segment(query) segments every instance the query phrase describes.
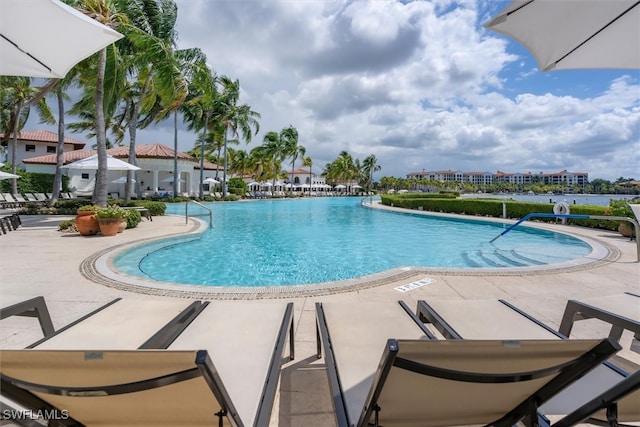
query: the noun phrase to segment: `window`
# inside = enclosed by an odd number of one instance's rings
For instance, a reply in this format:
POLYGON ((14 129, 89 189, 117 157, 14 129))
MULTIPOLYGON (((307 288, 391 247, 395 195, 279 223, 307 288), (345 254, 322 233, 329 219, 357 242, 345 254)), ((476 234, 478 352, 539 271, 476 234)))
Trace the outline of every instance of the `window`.
POLYGON ((35 144, 26 144, 25 149, 28 152, 35 152, 35 144))
POLYGON ((56 153, 56 146, 47 146, 47 153, 56 153))
POLYGON ((81 175, 81 179, 89 179, 89 173, 82 173, 81 175))

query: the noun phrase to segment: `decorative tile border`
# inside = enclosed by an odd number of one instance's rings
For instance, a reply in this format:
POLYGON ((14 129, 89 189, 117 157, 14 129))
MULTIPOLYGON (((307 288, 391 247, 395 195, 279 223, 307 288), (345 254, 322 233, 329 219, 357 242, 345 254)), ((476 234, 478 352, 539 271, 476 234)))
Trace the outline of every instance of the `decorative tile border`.
MULTIPOLYGON (((246 287, 234 286, 202 286, 160 282, 124 274, 115 268, 112 260, 120 253, 134 246, 178 236, 201 233, 206 225, 200 220, 192 219, 193 225, 188 232, 141 240, 112 247, 96 253, 85 259, 80 266, 80 273, 90 281, 123 291, 152 295, 208 300, 271 299, 321 296, 349 292, 407 281, 419 275, 502 276, 527 276, 551 274, 584 270, 608 264, 617 260, 621 254, 617 248, 602 241, 582 236, 572 235, 585 241, 592 246, 593 252, 586 257, 559 264, 513 268, 503 268, 451 269, 416 267, 401 267, 375 274, 341 281, 303 285, 246 287)), ((406 292, 431 283, 433 279, 425 278, 393 288, 400 292, 406 292)))

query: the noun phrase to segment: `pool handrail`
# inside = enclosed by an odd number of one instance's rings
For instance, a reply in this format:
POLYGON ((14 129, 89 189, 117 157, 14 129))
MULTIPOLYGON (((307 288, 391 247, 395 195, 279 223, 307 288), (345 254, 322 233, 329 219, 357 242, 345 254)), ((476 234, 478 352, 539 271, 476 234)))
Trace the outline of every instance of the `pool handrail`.
MULTIPOLYGON (((640 239, 638 239, 640 228, 638 221, 629 217, 615 216, 590 215, 580 214, 563 214, 541 213, 529 213, 513 224, 508 227, 489 242, 492 243, 500 237, 504 235, 519 225, 523 222, 535 217, 548 218, 579 219, 617 220, 618 221, 628 221, 634 226, 636 239, 637 258, 636 262, 640 262, 640 239)), ((633 239, 632 235, 631 239, 633 239)))
POLYGON ((189 200, 185 202, 185 222, 188 224, 189 215, 188 210, 189 203, 193 203, 203 208, 208 211, 208 213, 202 214, 194 214, 190 215, 193 217, 198 216, 208 216, 209 218, 209 228, 212 228, 213 226, 212 210, 208 207, 201 203, 194 200, 189 200))

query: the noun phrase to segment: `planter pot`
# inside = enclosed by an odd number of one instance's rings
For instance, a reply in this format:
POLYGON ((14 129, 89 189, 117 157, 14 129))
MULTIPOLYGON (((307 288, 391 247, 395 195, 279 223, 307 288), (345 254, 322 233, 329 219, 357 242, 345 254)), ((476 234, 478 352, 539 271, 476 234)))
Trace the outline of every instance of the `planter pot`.
POLYGON ((618 230, 621 235, 625 237, 632 237, 634 234, 634 226, 630 223, 626 221, 620 221, 619 225, 618 230))
POLYGON ((80 234, 84 236, 96 235, 100 229, 94 211, 77 211, 77 215, 75 219, 76 226, 80 234))
POLYGON ((118 229, 118 233, 120 233, 124 231, 127 227, 127 223, 126 220, 122 219, 121 218, 118 229))
POLYGON ((115 236, 118 232, 120 222, 121 218, 98 218, 98 222, 100 230, 101 236, 115 236))

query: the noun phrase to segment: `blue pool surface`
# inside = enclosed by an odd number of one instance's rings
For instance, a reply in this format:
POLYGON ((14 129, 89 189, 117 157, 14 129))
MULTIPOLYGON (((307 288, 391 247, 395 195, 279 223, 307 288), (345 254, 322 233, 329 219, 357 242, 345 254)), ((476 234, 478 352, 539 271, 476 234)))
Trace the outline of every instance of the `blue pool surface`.
MULTIPOLYGON (((451 268, 496 268, 532 266, 558 263, 585 256, 591 252, 590 246, 581 240, 563 234, 521 226, 492 243, 488 243, 507 226, 493 222, 392 212, 362 207, 360 198, 322 198, 213 203, 207 204, 213 211, 213 227, 200 235, 167 239, 134 248, 116 257, 114 266, 125 273, 164 282, 214 286, 257 286, 300 285, 350 279, 404 266, 451 268)), ((184 215, 184 204, 168 205, 167 214, 184 215)), ((199 208, 191 204, 190 213, 199 208)))

